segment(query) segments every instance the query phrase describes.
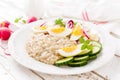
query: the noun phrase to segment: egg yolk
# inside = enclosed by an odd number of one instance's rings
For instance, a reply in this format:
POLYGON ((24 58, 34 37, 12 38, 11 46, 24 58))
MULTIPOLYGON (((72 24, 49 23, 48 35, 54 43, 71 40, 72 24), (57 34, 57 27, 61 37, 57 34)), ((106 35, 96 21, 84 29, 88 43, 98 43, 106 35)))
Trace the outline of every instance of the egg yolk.
POLYGON ((73 29, 72 34, 72 35, 76 36, 80 36, 82 33, 82 27, 81 29, 80 25, 75 25, 77 26, 73 29))
POLYGON ((56 28, 53 28, 51 31, 58 34, 59 33, 63 32, 65 29, 64 27, 60 27, 56 28))
POLYGON ((39 27, 35 27, 35 29, 42 30, 46 30, 48 28, 45 26, 41 26, 39 27))
POLYGON ((62 48, 63 51, 68 52, 73 52, 77 47, 75 44, 74 46, 70 46, 68 47, 62 48))

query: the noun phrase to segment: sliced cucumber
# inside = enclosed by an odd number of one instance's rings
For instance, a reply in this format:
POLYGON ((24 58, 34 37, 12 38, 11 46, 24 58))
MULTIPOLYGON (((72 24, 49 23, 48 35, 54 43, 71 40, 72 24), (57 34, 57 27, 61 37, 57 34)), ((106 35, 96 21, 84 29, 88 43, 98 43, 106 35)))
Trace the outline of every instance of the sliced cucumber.
POLYGON ((85 49, 81 51, 77 56, 81 56, 88 55, 91 51, 92 50, 85 49))
POLYGON ((68 63, 68 66, 73 67, 78 67, 86 65, 88 61, 86 60, 78 62, 72 62, 68 63))
POLYGON ((82 61, 87 60, 85 61, 89 60, 89 56, 87 54, 86 56, 76 57, 75 57, 73 61, 76 61, 74 62, 78 61, 82 61))
POLYGON ((94 47, 95 46, 102 48, 102 44, 99 42, 95 41, 91 41, 91 43, 94 47))
POLYGON ((89 60, 93 60, 97 58, 97 55, 91 55, 93 56, 89 56, 89 60))
POLYGON ((96 54, 100 53, 101 49, 102 51, 102 47, 101 43, 100 43, 96 41, 92 41, 91 43, 93 46, 92 53, 89 54, 92 55, 96 55, 96 54))
POLYGON ((91 52, 90 55, 94 55, 99 53, 101 50, 101 48, 96 46, 94 46, 92 50, 92 54, 91 52))
POLYGON ((73 57, 66 57, 68 58, 64 58, 55 62, 56 67, 57 66, 60 66, 68 64, 68 63, 73 61, 73 57))

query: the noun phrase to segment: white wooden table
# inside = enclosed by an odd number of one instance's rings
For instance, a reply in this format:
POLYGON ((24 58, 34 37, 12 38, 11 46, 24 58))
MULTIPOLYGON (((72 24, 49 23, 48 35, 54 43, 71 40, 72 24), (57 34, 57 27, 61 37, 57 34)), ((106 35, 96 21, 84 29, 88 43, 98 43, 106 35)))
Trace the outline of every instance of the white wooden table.
MULTIPOLYGON (((114 56, 114 57, 109 63, 98 69, 87 73, 78 74, 78 75, 65 76, 61 76, 46 74, 37 72, 30 69, 26 68, 19 64, 8 54, 6 54, 10 52, 8 51, 7 50, 7 40, 6 42, 2 42, 0 45, 0 80, 120 80, 120 57, 117 55, 114 56)), ((25 14, 24 13, 19 11, 18 9, 14 8, 16 6, 7 5, 3 2, 0 2, 0 19, 1 21, 7 19, 5 20, 9 20, 12 24, 16 16, 25 16, 25 14), (11 12, 8 12, 9 11, 11 12)), ((116 43, 120 44, 120 39, 117 39, 116 43)), ((119 48, 120 50, 120 46, 118 46, 119 48)), ((116 52, 119 53, 120 53, 120 52, 116 52)))

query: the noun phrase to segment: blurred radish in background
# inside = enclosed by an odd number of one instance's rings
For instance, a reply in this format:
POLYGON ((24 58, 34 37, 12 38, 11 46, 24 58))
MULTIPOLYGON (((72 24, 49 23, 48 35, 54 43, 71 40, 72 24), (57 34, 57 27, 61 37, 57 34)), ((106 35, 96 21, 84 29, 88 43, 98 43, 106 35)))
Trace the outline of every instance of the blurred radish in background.
POLYGON ((5 20, 6 21, 2 21, 0 24, 0 39, 3 40, 8 40, 11 34, 11 30, 9 28, 10 22, 5 20))

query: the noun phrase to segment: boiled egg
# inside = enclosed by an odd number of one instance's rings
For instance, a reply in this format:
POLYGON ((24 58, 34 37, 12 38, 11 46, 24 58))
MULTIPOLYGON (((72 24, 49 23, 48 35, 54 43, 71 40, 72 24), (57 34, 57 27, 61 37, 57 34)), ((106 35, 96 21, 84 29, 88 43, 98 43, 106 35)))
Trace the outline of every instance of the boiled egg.
POLYGON ((48 29, 48 33, 51 35, 59 37, 64 37, 68 35, 72 32, 72 29, 70 29, 63 27, 57 27, 53 26, 55 27, 51 27, 48 29))
POLYGON ((63 49, 58 50, 58 53, 62 56, 66 57, 75 56, 81 53, 82 52, 81 47, 82 45, 80 43, 79 45, 75 45, 66 47, 61 48, 63 49))
POLYGON ((80 24, 77 23, 75 27, 74 27, 71 35, 70 40, 78 40, 83 34, 83 32, 80 24))
POLYGON ((33 31, 36 32, 47 32, 47 26, 43 25, 44 26, 37 26, 33 27, 33 31))

